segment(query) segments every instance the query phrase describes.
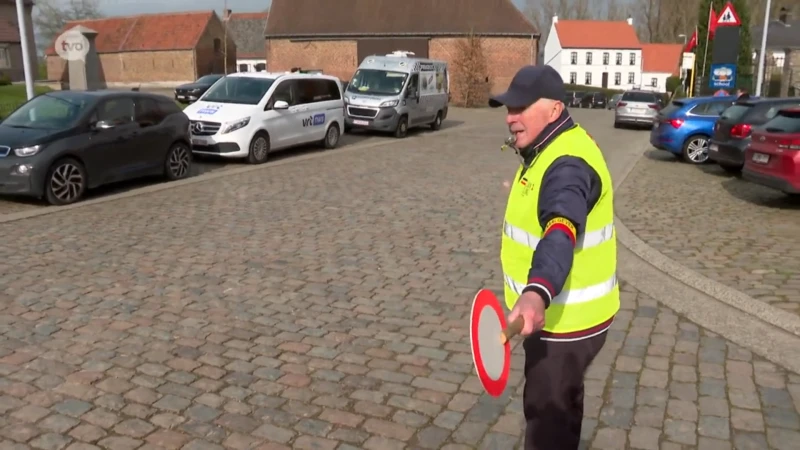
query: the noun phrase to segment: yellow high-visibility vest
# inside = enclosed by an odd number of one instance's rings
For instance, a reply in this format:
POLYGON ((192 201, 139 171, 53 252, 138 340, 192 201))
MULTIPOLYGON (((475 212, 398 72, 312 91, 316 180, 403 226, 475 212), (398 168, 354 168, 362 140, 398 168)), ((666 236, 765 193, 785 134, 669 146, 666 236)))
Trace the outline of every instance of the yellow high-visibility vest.
POLYGON ((576 236, 573 265, 562 291, 553 298, 546 312, 544 331, 552 333, 570 333, 590 329, 606 322, 616 314, 620 307, 620 296, 616 273, 616 236, 613 223, 613 185, 604 157, 594 140, 578 125, 559 136, 535 157, 529 168, 523 174, 523 166, 519 168, 509 196, 502 233, 501 260, 504 277, 504 292, 506 305, 511 309, 528 283, 528 275, 535 250, 545 231, 537 220, 539 193, 544 174, 553 162, 561 156, 574 156, 582 159, 597 172, 601 180, 602 190, 599 200, 589 213, 584 233, 576 236))

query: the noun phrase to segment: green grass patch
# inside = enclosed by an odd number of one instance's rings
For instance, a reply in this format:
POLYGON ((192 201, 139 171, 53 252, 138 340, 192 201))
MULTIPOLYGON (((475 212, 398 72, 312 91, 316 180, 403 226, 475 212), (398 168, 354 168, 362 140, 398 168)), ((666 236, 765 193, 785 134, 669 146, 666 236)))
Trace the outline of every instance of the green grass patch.
MULTIPOLYGON (((0 86, 0 118, 5 118, 19 106, 27 101, 26 85, 22 84, 21 85, 15 84, 13 85, 0 86)), ((36 95, 53 91, 49 87, 43 86, 34 86, 34 91, 36 95)))

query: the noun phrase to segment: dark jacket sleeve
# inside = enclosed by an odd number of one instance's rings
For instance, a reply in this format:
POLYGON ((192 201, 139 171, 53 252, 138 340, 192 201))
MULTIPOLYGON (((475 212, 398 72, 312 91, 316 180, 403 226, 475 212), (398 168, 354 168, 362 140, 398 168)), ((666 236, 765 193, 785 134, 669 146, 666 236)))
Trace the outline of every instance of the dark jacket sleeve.
POLYGON ((583 159, 571 156, 564 156, 555 160, 544 174, 538 201, 538 222, 546 232, 537 245, 528 278, 528 284, 522 292, 535 291, 544 299, 547 306, 561 292, 572 267, 576 240, 585 230, 587 216, 599 199, 602 189, 600 177, 583 159))

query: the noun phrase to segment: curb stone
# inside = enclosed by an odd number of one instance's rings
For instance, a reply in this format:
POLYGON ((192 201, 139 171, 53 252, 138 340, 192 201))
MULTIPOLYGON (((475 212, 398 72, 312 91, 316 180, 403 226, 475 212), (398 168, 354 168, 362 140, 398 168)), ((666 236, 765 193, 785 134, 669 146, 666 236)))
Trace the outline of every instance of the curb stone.
MULTIPOLYGON (((633 263, 625 263, 619 258, 620 269, 631 274, 625 280, 637 289, 708 329, 752 351, 789 370, 800 373, 800 318, 789 314, 711 279, 681 265, 650 246, 628 229, 619 217, 615 215, 615 224, 621 256, 628 252, 627 259, 642 259, 633 263), (758 320, 747 320, 753 317, 758 320)), ((619 188, 644 154, 644 150, 627 164, 614 180, 614 189, 619 188)))

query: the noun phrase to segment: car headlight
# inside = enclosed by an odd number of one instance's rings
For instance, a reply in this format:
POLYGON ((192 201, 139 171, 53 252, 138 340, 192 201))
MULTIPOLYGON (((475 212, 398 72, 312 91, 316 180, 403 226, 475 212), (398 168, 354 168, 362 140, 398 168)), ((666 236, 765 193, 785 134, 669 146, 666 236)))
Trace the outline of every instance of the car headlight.
POLYGON ((398 105, 399 101, 395 99, 396 100, 391 100, 385 101, 380 104, 380 107, 394 107, 398 105))
POLYGON ((18 148, 14 149, 14 153, 19 157, 28 157, 32 156, 36 154, 41 150, 42 146, 40 145, 18 148))
POLYGON ((240 129, 246 127, 249 123, 251 117, 247 117, 237 121, 226 124, 221 134, 229 133, 240 129))

